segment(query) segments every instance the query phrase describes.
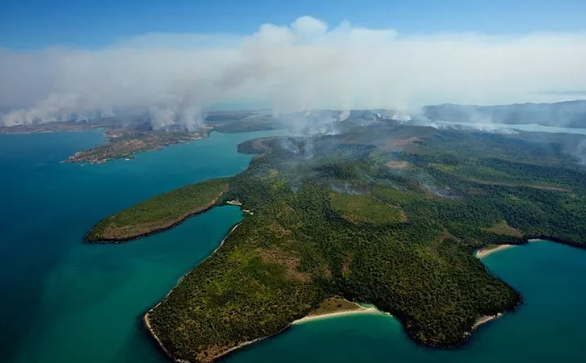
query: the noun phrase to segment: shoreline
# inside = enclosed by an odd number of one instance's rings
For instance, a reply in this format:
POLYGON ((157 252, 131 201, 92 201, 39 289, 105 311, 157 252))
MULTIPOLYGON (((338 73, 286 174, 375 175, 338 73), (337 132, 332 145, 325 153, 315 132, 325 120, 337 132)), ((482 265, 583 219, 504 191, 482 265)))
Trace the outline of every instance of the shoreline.
POLYGON ((139 234, 131 237, 113 238, 102 238, 94 240, 90 240, 88 237, 92 230, 89 231, 84 238, 85 243, 90 244, 119 244, 129 242, 153 235, 172 229, 185 222, 189 219, 196 216, 205 213, 218 205, 215 201, 213 204, 208 206, 203 209, 197 211, 182 217, 178 220, 169 225, 156 229, 152 231, 139 234))
MULTIPOLYGON (((171 355, 155 332, 150 322, 149 314, 161 304, 177 287, 182 281, 193 269, 192 269, 180 277, 177 281, 173 287, 156 305, 151 308, 144 314, 142 319, 143 323, 149 334, 156 342, 158 347, 165 353, 167 357, 176 362, 181 363, 190 363, 190 361, 178 359, 171 355)), ((232 233, 242 222, 240 222, 233 226, 220 243, 214 250, 214 251, 198 264, 199 265, 204 262, 217 252, 220 248, 224 245, 225 241, 232 233)), ((247 345, 251 344, 257 340, 251 342, 247 342, 247 345)), ((234 348, 231 349, 236 349, 241 346, 234 348)), ((219 356, 214 359, 220 358, 219 356)))
POLYGON ((354 315, 363 314, 380 314, 384 315, 393 316, 391 314, 385 313, 373 306, 366 307, 356 304, 357 308, 352 310, 337 311, 329 313, 313 315, 308 315, 302 318, 296 320, 290 323, 291 326, 302 324, 309 322, 325 319, 354 315))
MULTIPOLYGON (((221 353, 208 362, 213 362, 226 357, 244 348, 264 340, 280 335, 292 327, 314 321, 353 315, 366 314, 386 315, 395 318, 396 317, 373 306, 365 306, 352 302, 350 302, 356 305, 356 309, 337 311, 321 314, 314 315, 310 314, 289 323, 281 330, 272 334, 252 340, 243 342, 221 353)), ((495 315, 491 315, 479 316, 471 327, 469 331, 464 334, 464 339, 461 343, 454 346, 444 346, 441 348, 454 348, 465 344, 479 327, 503 316, 507 312, 515 311, 522 302, 520 301, 513 307, 504 312, 500 312, 495 315)), ((143 320, 145 326, 161 350, 171 360, 178 363, 193 363, 195 361, 176 358, 170 354, 154 331, 150 323, 149 314, 165 300, 163 299, 144 315, 143 320)), ((540 242, 544 240, 539 238, 526 239, 526 243, 520 244, 505 244, 482 248, 474 252, 477 258, 481 259, 493 253, 514 247, 531 243, 540 242)), ((233 227, 220 244, 203 262, 216 253, 230 235, 242 222, 240 222, 233 227)), ((178 280, 177 284, 165 297, 172 293, 181 281, 190 271, 178 280)), ((239 201, 227 201, 225 204, 238 206, 239 201)))
MULTIPOLYGON (((365 307, 353 302, 351 302, 357 306, 357 309, 340 311, 316 315, 308 315, 302 318, 296 320, 290 323, 282 330, 274 334, 249 341, 244 342, 213 358, 213 361, 224 358, 237 351, 258 342, 274 337, 283 333, 292 327, 314 321, 345 316, 363 314, 378 314, 392 316, 390 313, 385 313, 373 306, 365 307)), ((181 363, 190 363, 190 362, 178 360, 175 359, 176 362, 181 363)))
POLYGON ((230 201, 226 201, 226 204, 234 206, 237 206, 241 208, 242 212, 252 215, 255 213, 250 210, 246 209, 243 208, 243 203, 238 200, 228 200, 230 201))
POLYGON ((117 244, 129 242, 163 232, 174 228, 191 218, 204 213, 220 205, 218 202, 227 191, 227 188, 211 202, 207 205, 193 212, 186 214, 176 221, 168 225, 157 228, 151 231, 128 237, 114 238, 104 238, 90 239, 89 236, 97 225, 104 220, 100 221, 89 230, 84 236, 84 242, 88 244, 117 244))
MULTIPOLYGON (((351 310, 337 311, 329 313, 314 315, 309 315, 293 321, 277 333, 245 342, 233 347, 214 357, 212 361, 224 358, 241 349, 256 343, 273 337, 281 334, 287 330, 295 326, 324 319, 334 318, 353 315, 368 314, 385 315, 391 317, 395 317, 389 313, 384 312, 373 306, 365 307, 356 303, 352 302, 358 308, 351 310)), ((188 272, 180 278, 174 288, 158 303, 144 314, 142 321, 145 327, 148 331, 151 337, 156 341, 157 345, 166 356, 173 361, 179 363, 192 363, 192 361, 177 358, 171 355, 153 329, 148 315, 161 304, 168 295, 170 295, 188 272)), ((231 230, 221 243, 208 258, 214 253, 223 245, 224 241, 241 223, 237 223, 231 230)), ((475 329, 476 325, 472 328, 475 329)))
POLYGON ((480 326, 489 322, 497 319, 503 316, 503 313, 499 313, 495 315, 489 315, 478 318, 472 327, 471 331, 473 331, 480 327, 480 326))
POLYGON ((475 257, 479 259, 485 258, 486 257, 496 252, 515 247, 518 245, 506 244, 502 244, 504 245, 497 245, 499 246, 481 248, 475 252, 475 257))
MULTIPOLYGON (((542 242, 548 239, 547 238, 541 239, 543 238, 530 238, 525 241, 528 243, 518 244, 503 244, 490 247, 486 247, 479 249, 475 251, 475 257, 481 259, 486 257, 496 252, 511 248, 525 245, 531 243, 542 242)), ((554 241, 552 242, 558 242, 554 241)))

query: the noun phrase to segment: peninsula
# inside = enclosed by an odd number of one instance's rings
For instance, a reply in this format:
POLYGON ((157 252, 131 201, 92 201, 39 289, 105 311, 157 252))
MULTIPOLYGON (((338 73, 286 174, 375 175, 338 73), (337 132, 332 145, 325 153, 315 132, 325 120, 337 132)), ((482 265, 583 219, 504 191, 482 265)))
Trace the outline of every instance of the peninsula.
POLYGON ((381 123, 359 128, 347 123, 337 135, 302 138, 283 137, 243 143, 238 150, 256 154, 246 171, 233 177, 208 181, 172 191, 102 220, 85 236, 88 242, 120 242, 171 227, 184 218, 229 201, 250 211, 213 254, 183 277, 174 289, 144 317, 151 334, 170 357, 180 362, 210 362, 243 346, 280 333, 296 321, 331 308, 345 310, 356 302, 370 304, 398 319, 411 339, 424 346, 452 348, 465 344, 479 324, 518 307, 523 299, 515 289, 489 273, 474 252, 489 246, 522 245, 532 238, 552 236, 554 241, 586 247, 586 170, 558 144, 558 136, 526 134, 492 134, 460 130, 446 130, 381 123))
POLYGON ((158 196, 119 212, 100 222, 86 235, 86 241, 94 243, 107 242, 120 242, 132 240, 166 230, 175 226, 190 217, 208 210, 217 204, 221 197, 228 189, 228 179, 216 179, 180 188, 158 196))

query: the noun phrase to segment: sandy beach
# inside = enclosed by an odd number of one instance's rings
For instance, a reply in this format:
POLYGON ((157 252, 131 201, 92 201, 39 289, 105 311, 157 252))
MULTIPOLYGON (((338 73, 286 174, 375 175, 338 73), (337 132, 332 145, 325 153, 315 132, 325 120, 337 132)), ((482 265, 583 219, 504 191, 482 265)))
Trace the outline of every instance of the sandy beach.
POLYGON ((511 248, 516 246, 514 245, 504 244, 506 245, 500 245, 493 247, 483 248, 477 251, 476 252, 476 257, 480 259, 484 258, 493 253, 506 249, 511 248))
POLYGON ((502 316, 502 313, 498 313, 500 314, 489 316, 483 316, 478 319, 477 320, 473 326, 472 329, 473 330, 477 329, 479 326, 488 322, 496 319, 502 316))
POLYGON ((325 314, 317 315, 310 315, 294 321, 290 325, 295 325, 302 324, 308 322, 317 320, 350 315, 369 313, 372 314, 385 314, 374 307, 369 307, 367 308, 360 306, 360 308, 353 310, 342 311, 325 314))

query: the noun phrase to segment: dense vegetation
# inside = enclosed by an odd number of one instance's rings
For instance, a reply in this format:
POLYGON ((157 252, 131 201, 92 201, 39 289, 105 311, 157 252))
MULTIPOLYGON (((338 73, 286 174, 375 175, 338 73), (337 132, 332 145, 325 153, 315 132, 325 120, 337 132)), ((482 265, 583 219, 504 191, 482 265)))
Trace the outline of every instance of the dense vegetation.
POLYGON ((218 179, 180 188, 158 196, 119 212, 104 219, 91 229, 85 237, 88 242, 112 241, 119 242, 126 241, 167 229, 193 215, 207 210, 215 205, 228 187, 229 179, 218 179))
MULTIPOLYGON (((152 329, 171 356, 183 360, 209 362, 245 342, 276 334, 286 328, 291 322, 308 314, 328 298, 339 296, 353 301, 373 304, 397 317, 414 340, 429 346, 453 347, 465 342, 476 320, 482 316, 513 310, 521 301, 521 296, 504 282, 489 274, 482 263, 472 255, 475 249, 497 244, 521 244, 531 237, 548 236, 565 243, 586 247, 586 213, 585 172, 556 140, 544 139, 536 142, 533 135, 495 135, 458 131, 443 131, 426 128, 375 125, 350 131, 340 135, 311 138, 274 138, 244 144, 239 150, 258 154, 245 172, 231 179, 224 200, 237 199, 252 213, 226 239, 222 248, 184 277, 172 293, 148 314, 152 329)), ((154 217, 152 209, 148 206, 135 211, 154 217)), ((221 190, 227 181, 210 182, 221 190)), ((158 203, 174 203, 167 194, 158 203)))

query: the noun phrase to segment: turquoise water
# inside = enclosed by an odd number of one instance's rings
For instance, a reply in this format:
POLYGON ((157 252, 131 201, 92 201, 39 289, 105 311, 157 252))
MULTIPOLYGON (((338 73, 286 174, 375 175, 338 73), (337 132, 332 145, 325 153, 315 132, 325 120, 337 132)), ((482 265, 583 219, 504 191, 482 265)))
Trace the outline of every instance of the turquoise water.
MULTIPOLYGON (((140 316, 172 288, 178 278, 211 253, 229 229, 243 217, 237 207, 222 207, 191 219, 173 230, 123 245, 87 245, 82 243, 83 234, 103 216, 169 189, 206 179, 236 174, 247 167, 250 156, 236 154, 236 144, 249 138, 280 133, 213 134, 208 139, 139 155, 136 160, 84 166, 58 163, 74 152, 104 142, 101 132, 26 135, 0 135, 0 289, 0 361, 14 363, 69 363, 126 362, 159 363, 166 362, 140 327, 140 316)), ((490 270, 521 291, 526 302, 519 311, 482 326, 467 346, 454 352, 420 348, 407 339, 396 319, 379 315, 359 315, 318 321, 297 326, 283 334, 226 358, 227 363, 290 362, 476 362, 585 362, 586 288, 586 252, 546 242, 505 250, 484 259, 490 270)))
POLYGON ((81 243, 84 233, 101 218, 113 212, 170 189, 206 179, 237 174, 248 166, 251 156, 238 154, 235 149, 238 142, 274 133, 222 134, 214 133, 207 139, 138 155, 135 160, 83 166, 59 163, 76 151, 104 142, 101 132, 19 135, 0 135, 0 292, 0 362, 30 363, 51 362, 65 363, 74 362, 165 362, 140 327, 139 316, 162 298, 173 286, 180 277, 212 252, 230 228, 243 217, 238 207, 222 207, 191 219, 173 230, 125 245, 89 245, 81 243))

